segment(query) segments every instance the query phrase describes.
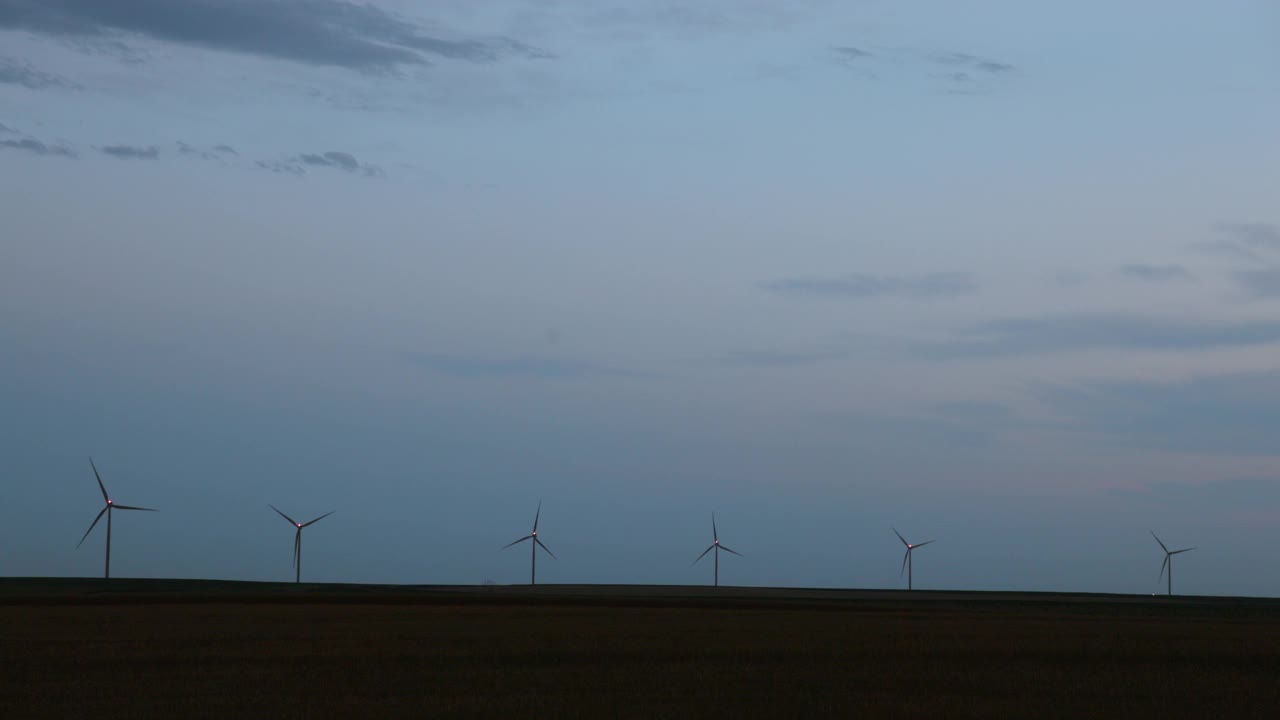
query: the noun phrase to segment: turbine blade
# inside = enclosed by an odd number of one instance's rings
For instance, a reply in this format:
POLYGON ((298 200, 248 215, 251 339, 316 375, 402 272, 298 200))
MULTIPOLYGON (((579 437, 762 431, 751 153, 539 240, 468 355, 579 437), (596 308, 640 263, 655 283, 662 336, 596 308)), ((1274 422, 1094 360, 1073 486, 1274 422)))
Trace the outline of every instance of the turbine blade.
POLYGON ((931 539, 931 540, 921 543, 914 545, 916 546, 913 547, 918 548, 932 543, 936 541, 931 539))
POLYGON ((535 517, 535 521, 533 525, 533 532, 536 533, 539 521, 540 515, 541 500, 539 500, 535 517))
POLYGON ((713 527, 713 540, 718 541, 718 532, 716 526, 715 515, 714 511, 712 515, 713 527))
POLYGON ((532 538, 534 536, 530 535, 521 538, 506 545, 504 545, 502 549, 505 549, 512 546, 532 538))
POLYGON ((717 546, 713 543, 696 558, 691 565, 695 565, 709 552, 717 546))
POLYGON ((554 559, 558 559, 547 547, 539 538, 534 537, 533 539, 535 543, 550 555, 554 559))
POLYGON ((110 501, 107 492, 98 472, 90 456, 91 468, 92 468, 100 488, 104 501, 110 501))
POLYGON ((905 539, 895 528, 891 528, 895 534, 900 540, 904 546, 909 546, 909 543, 905 539))
POLYGON ((104 506, 90 526, 77 545, 77 548, 80 547, 101 518, 107 511, 109 506, 104 506))
POLYGON ((1167 553, 1168 549, 1162 541, 1157 537, 1153 531, 1149 531, 1159 544, 1163 550, 1167 553))
POLYGON ((130 506, 118 504, 113 504, 113 508, 120 510, 129 510, 148 511, 155 512, 159 510, 154 509, 134 506, 130 506))
POLYGON ((269 504, 269 507, 278 513, 282 517, 288 521, 292 525, 296 526, 299 524, 281 511, 273 505, 269 504))
POLYGON ((302 527, 306 527, 317 522, 322 519, 331 515, 337 511, 331 511, 325 514, 310 521, 302 524, 302 527))
POLYGON ((1172 551, 1171 550, 1170 554, 1178 554, 1193 550, 1198 548, 1192 547, 1193 548, 1188 548, 1172 551))
POLYGON ((1158 577, 1158 581, 1162 579, 1166 568, 1169 562, 1169 554, 1166 554, 1158 577))
POLYGON ((910 548, 904 555, 904 557, 900 571, 900 579, 905 573, 906 567, 908 559, 910 555, 910 548))
POLYGON ((740 553, 733 550, 723 544, 719 544, 720 549, 731 553, 740 557, 745 557, 740 553))

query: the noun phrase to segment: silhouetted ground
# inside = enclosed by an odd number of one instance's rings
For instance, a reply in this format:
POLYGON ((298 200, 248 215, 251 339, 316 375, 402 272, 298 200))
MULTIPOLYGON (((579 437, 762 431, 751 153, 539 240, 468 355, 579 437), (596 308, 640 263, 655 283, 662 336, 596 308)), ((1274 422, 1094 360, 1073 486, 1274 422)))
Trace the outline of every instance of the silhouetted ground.
POLYGON ((1258 599, 987 593, 852 591, 651 586, 472 587, 304 585, 205 581, 0 579, 0 717, 495 717, 802 717, 806 716, 915 717, 1271 717, 1280 706, 1280 601, 1258 599))

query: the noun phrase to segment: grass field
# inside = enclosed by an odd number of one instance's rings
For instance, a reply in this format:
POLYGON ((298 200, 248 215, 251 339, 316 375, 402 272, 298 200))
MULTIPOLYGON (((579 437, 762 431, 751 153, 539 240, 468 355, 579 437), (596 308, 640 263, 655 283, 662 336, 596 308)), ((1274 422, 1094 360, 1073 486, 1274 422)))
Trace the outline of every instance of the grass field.
POLYGON ((973 717, 1272 717, 1280 707, 1280 603, 1272 601, 1043 594, 850 592, 782 589, 613 587, 465 588, 328 586, 159 581, 0 580, 0 717, 496 717, 973 717))

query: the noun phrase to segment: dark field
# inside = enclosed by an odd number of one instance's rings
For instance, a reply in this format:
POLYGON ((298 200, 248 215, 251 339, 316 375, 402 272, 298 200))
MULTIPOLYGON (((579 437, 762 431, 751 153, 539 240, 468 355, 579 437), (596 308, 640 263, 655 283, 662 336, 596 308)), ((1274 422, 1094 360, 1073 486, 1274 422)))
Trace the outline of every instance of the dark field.
POLYGON ((1273 717, 1280 711, 1280 602, 1267 600, 1035 594, 844 591, 728 588, 558 586, 473 588, 280 585, 189 581, 113 581, 0 579, 0 717, 277 717, 798 717, 819 715, 873 717, 1273 717))

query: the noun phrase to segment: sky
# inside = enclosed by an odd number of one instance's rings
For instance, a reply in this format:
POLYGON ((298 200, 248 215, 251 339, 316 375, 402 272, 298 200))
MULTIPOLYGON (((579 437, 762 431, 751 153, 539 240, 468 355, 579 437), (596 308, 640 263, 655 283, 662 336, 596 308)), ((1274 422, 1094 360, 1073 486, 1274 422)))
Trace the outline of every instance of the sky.
POLYGON ((7 501, 0 505, 0 575, 90 576, 102 572, 103 528, 75 547, 102 504, 88 459, 92 457, 115 501, 161 510, 115 516, 112 565, 115 576, 291 580, 292 529, 267 503, 301 520, 337 511, 304 532, 303 579, 332 582, 517 583, 528 579, 528 550, 500 547, 528 533, 541 500, 540 537, 558 557, 538 562, 545 583, 708 583, 712 512, 723 541, 745 556, 721 558, 726 585, 899 588, 903 548, 890 528, 930 545, 914 555, 916 588, 1144 593, 1161 591, 1159 535, 1178 555, 1177 592, 1280 596, 1273 544, 1280 542, 1280 174, 1280 9, 1270 0, 1077 2, 906 0, 493 0, 0 0, 0 450, 7 501))

